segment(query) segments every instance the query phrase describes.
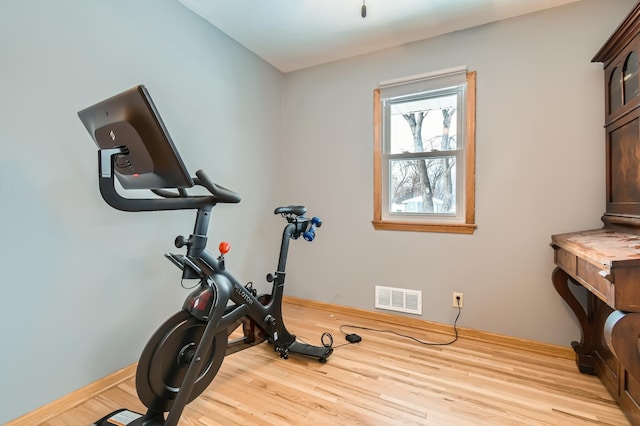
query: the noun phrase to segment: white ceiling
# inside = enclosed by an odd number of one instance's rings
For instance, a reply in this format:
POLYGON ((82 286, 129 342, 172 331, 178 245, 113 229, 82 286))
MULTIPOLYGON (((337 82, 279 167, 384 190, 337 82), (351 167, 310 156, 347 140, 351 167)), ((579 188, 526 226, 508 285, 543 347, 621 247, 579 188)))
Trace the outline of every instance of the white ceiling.
POLYGON ((235 40, 283 72, 287 72, 362 54, 504 19, 574 2, 580 0, 364 0, 367 7, 367 18, 360 17, 363 0, 178 0, 235 40))

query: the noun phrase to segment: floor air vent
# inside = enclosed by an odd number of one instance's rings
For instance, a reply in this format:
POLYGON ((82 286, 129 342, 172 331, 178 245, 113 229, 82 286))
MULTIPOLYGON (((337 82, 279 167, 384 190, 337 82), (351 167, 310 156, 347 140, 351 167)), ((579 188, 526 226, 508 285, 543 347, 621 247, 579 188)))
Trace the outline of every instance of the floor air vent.
POLYGON ((422 313, 422 292, 420 291, 405 289, 380 286, 375 286, 375 308, 421 315, 422 313))

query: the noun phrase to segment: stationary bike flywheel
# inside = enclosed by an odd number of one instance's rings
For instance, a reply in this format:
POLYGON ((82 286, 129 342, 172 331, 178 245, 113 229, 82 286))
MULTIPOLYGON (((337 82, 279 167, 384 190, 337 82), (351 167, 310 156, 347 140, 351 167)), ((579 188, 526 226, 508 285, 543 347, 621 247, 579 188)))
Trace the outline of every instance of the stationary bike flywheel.
MULTIPOLYGON (((143 351, 137 367, 136 378, 136 389, 141 402, 149 409, 164 412, 170 411, 195 352, 197 346, 200 342, 206 326, 206 322, 198 320, 185 311, 180 311, 168 319, 152 336, 143 351)), ((202 393, 214 378, 226 354, 227 334, 226 330, 216 336, 202 358, 201 365, 202 366, 188 400, 190 402, 202 393)))

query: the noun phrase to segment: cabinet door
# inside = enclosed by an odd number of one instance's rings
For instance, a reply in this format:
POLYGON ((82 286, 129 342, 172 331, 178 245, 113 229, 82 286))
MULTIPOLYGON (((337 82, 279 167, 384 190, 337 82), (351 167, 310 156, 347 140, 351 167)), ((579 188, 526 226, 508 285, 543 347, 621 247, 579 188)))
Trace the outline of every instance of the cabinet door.
POLYGON ((607 126, 607 148, 606 169, 607 175, 607 213, 640 216, 640 158, 640 118, 638 108, 607 126))
POLYGON ((610 175, 611 183, 611 193, 609 198, 609 202, 614 203, 623 203, 636 202, 640 201, 640 184, 638 180, 639 174, 637 162, 640 157, 640 142, 639 138, 640 122, 638 117, 634 117, 633 119, 614 129, 609 134, 609 146, 611 165, 610 175))

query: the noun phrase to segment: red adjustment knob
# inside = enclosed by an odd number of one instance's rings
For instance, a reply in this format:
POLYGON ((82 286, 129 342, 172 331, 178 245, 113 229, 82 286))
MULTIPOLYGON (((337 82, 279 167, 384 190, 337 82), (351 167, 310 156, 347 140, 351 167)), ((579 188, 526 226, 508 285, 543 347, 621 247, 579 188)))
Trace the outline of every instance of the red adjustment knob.
POLYGON ((229 252, 230 248, 230 244, 227 242, 221 242, 219 245, 219 253, 220 251, 221 255, 224 255, 229 252))

